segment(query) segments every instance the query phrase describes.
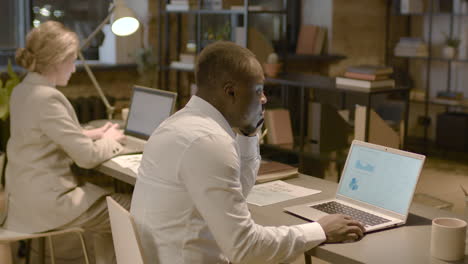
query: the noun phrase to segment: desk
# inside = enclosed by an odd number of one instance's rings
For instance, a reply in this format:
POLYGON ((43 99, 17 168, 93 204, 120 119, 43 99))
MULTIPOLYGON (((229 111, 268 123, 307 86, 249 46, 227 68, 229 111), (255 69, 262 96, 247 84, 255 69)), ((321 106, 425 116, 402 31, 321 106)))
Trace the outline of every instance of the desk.
MULTIPOLYGON (((440 210, 413 203, 410 209, 411 213, 405 226, 368 234, 360 241, 353 243, 326 244, 313 249, 306 253, 332 263, 344 263, 348 264, 359 263, 407 263, 416 264, 421 263, 425 264, 454 263, 468 263, 468 257, 465 257, 465 261, 455 262, 446 262, 431 258, 429 254, 431 225, 431 219, 436 217, 445 216, 458 217, 449 211, 440 210)), ((263 207, 248 204, 256 223, 267 226, 292 225, 306 223, 304 220, 283 212, 283 207, 309 202, 315 200, 333 197, 337 187, 336 183, 305 175, 300 175, 299 177, 287 180, 288 183, 299 185, 304 187, 323 190, 320 194, 295 199, 263 207)), ((130 184, 135 184, 136 180, 134 173, 127 169, 123 169, 112 161, 107 161, 96 169, 101 172, 130 184)))

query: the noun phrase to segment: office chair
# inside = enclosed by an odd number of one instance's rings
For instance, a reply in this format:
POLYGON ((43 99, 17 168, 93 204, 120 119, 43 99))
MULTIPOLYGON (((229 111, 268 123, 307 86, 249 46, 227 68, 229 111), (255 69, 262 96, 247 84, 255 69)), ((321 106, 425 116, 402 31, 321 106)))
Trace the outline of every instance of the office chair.
POLYGON ((136 230, 136 226, 132 217, 129 212, 108 195, 107 202, 110 219, 112 233, 117 261, 118 264, 126 264, 130 263, 135 264, 144 264, 145 262, 140 240, 136 230))
POLYGON ((8 254, 4 260, 6 263, 2 264, 13 264, 12 259, 11 252, 10 243, 22 240, 27 240, 37 238, 46 238, 50 249, 51 259, 51 263, 55 264, 55 255, 52 238, 53 236, 62 235, 70 233, 76 233, 79 237, 81 242, 85 264, 90 264, 89 259, 84 238, 83 236, 84 230, 80 228, 70 228, 66 229, 47 232, 39 233, 23 233, 11 231, 6 229, 0 228, 0 251, 8 254))

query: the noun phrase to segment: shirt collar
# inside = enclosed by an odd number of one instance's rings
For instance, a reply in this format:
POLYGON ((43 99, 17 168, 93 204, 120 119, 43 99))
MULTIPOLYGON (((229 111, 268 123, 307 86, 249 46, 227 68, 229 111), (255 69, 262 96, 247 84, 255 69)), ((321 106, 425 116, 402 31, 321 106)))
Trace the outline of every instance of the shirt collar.
POLYGON ((54 85, 47 80, 47 78, 40 74, 36 72, 29 72, 26 76, 24 80, 24 82, 30 83, 38 85, 42 85, 46 86, 55 87, 55 85, 54 85))
POLYGON ((222 114, 213 106, 209 103, 203 99, 197 96, 193 95, 187 104, 188 109, 189 108, 193 108, 197 109, 204 114, 211 118, 221 126, 231 137, 235 139, 236 135, 232 128, 228 122, 222 114))

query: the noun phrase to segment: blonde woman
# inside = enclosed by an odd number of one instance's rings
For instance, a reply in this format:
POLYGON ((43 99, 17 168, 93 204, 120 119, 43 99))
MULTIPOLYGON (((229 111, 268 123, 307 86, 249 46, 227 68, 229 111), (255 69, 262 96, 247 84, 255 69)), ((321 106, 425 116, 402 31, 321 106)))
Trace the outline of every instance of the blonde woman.
MULTIPOLYGON (((93 232, 96 255, 96 263, 112 263, 113 253, 112 240, 105 198, 110 193, 95 185, 81 181, 72 173, 70 166, 74 163, 83 168, 92 168, 119 153, 123 148, 121 144, 125 138, 117 126, 109 123, 100 128, 92 130, 82 130, 71 104, 55 86, 65 86, 75 69, 75 62, 80 43, 76 34, 57 22, 49 21, 32 30, 27 36, 26 47, 17 50, 16 63, 30 71, 23 81, 14 88, 10 101, 11 121, 11 137, 7 145, 6 191, 8 196, 8 207, 4 228, 22 232, 41 232, 73 226, 79 226, 93 232)), ((129 196, 118 194, 111 195, 128 208, 130 201, 129 196)))

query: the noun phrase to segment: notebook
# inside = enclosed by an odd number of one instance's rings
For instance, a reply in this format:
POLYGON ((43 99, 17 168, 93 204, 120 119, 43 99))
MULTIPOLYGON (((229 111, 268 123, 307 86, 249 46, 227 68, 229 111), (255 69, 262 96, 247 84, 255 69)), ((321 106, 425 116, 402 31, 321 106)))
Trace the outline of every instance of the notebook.
POLYGON ((131 99, 130 100, 130 106, 128 115, 125 126, 124 133, 127 137, 124 149, 121 154, 139 153, 143 152, 144 145, 154 130, 167 118, 173 113, 176 101, 177 93, 139 86, 134 86, 131 99))
POLYGON ((363 224, 367 233, 368 232, 405 224, 416 186, 425 160, 425 156, 387 147, 360 141, 354 140, 349 151, 336 194, 334 199, 319 201, 283 208, 288 212, 305 219, 315 221, 328 214, 337 213, 349 215, 363 224))

